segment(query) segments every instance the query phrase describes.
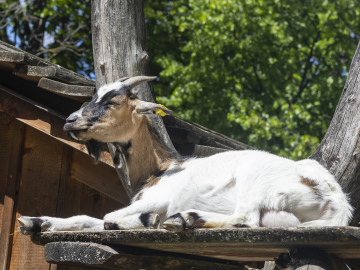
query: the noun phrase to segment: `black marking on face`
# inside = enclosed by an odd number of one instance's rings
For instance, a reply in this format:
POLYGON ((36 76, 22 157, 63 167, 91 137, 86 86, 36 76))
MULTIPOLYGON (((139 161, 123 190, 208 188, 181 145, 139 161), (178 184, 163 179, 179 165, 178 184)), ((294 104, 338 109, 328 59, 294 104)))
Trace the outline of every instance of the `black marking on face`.
POLYGON ((150 220, 149 220, 151 213, 142 213, 139 218, 144 227, 150 227, 152 225, 150 220))
POLYGON ((122 88, 119 90, 113 90, 108 92, 104 94, 98 102, 97 101, 99 98, 97 93, 94 95, 92 100, 88 105, 84 107, 82 114, 84 117, 88 116, 90 121, 93 123, 97 122, 115 102, 110 101, 113 97, 121 95, 128 95, 130 89, 122 88))

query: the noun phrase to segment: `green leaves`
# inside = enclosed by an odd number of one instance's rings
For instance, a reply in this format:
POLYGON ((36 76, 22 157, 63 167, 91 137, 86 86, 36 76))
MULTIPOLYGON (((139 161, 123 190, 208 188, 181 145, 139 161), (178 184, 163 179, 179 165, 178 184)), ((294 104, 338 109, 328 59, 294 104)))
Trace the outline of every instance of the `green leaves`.
MULTIPOLYGON (((159 102, 172 109, 180 117, 193 121, 260 149, 267 150, 283 156, 299 159, 310 155, 325 133, 338 102, 355 49, 359 39, 360 25, 359 19, 360 9, 356 2, 348 0, 327 1, 221 0, 160 0, 156 1, 144 1, 148 36, 147 44, 151 62, 151 72, 160 78, 155 87, 159 102)), ((41 0, 25 1, 23 6, 19 6, 17 1, 10 0, 0 6, 1 24, 7 31, 0 32, 0 37, 7 42, 15 41, 10 35, 15 35, 17 45, 21 48, 48 59, 62 66, 89 75, 93 69, 90 22, 91 0, 80 1, 60 0, 41 0)))
POLYGON ((260 149, 264 149, 288 157, 299 159, 310 155, 325 133, 329 124, 345 81, 347 72, 358 41, 359 28, 358 7, 350 1, 345 0, 333 2, 313 1, 274 1, 232 0, 222 1, 184 0, 182 1, 161 1, 156 4, 146 3, 148 9, 167 10, 167 16, 157 17, 156 21, 148 21, 147 26, 150 38, 148 42, 153 63, 152 69, 159 72, 160 82, 154 86, 160 101, 171 108, 179 116, 206 126, 260 149), (167 45, 163 50, 151 49, 160 46, 158 40, 167 45))
POLYGON ((0 4, 0 24, 5 31, 0 32, 0 38, 8 43, 12 43, 22 49, 38 56, 42 57, 71 70, 76 71, 89 76, 93 71, 92 45, 91 42, 91 0, 82 1, 74 0, 31 0, 21 1, 21 6, 18 1, 12 0, 8 0, 6 4, 0 4))

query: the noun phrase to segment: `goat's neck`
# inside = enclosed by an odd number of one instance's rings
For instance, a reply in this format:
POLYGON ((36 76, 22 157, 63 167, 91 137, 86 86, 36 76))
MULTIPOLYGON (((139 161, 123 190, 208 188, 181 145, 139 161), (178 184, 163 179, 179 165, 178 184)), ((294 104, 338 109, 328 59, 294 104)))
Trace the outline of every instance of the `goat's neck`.
POLYGON ((129 172, 130 180, 133 188, 137 188, 143 184, 149 177, 159 171, 165 170, 170 164, 172 160, 171 155, 162 145, 154 132, 153 132, 150 121, 146 116, 144 118, 138 129, 136 133, 133 137, 131 141, 131 145, 128 150, 128 154, 126 159, 129 172))

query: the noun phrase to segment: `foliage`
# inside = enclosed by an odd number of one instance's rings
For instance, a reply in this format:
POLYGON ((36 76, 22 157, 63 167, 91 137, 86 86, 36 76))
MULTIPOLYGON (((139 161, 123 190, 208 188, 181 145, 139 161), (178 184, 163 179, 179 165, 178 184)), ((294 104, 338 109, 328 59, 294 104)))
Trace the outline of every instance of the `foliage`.
POLYGON ((93 63, 91 37, 91 0, 83 0, 8 0, 0 5, 0 25, 3 30, 0 34, 1 39, 22 49, 31 53, 47 59, 66 68, 89 75, 93 72, 93 63))
POLYGON ((160 71, 160 80, 155 89, 158 93, 158 100, 174 110, 178 116, 193 121, 230 136, 257 148, 266 150, 295 159, 306 157, 312 152, 324 135, 329 124, 342 90, 348 69, 359 38, 359 7, 352 1, 344 0, 336 1, 222 0, 184 0, 182 1, 157 1, 156 5, 148 1, 145 11, 148 19, 147 29, 150 37, 149 50, 153 59, 153 70, 160 71))
MULTIPOLYGON (((158 0, 145 2, 146 25, 148 33, 148 50, 152 60, 151 67, 152 73, 160 78, 155 87, 159 102, 173 109, 178 116, 198 123, 255 147, 295 159, 306 157, 313 151, 325 133, 335 109, 359 38, 359 8, 353 0, 320 1, 270 0, 158 0)), ((9 0, 0 5, 0 25, 5 31, 0 32, 1 39, 67 68, 88 75, 93 71, 91 40, 90 0, 9 0)))

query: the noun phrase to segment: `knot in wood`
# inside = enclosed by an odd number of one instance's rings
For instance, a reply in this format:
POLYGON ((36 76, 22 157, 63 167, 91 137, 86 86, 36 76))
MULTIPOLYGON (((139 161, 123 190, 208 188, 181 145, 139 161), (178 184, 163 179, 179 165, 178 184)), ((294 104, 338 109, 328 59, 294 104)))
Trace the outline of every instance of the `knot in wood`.
POLYGON ((352 103, 353 102, 357 99, 356 98, 354 95, 350 95, 348 98, 348 102, 352 103))
POLYGON ((144 51, 141 55, 141 60, 144 61, 149 61, 149 55, 145 52, 144 51))

